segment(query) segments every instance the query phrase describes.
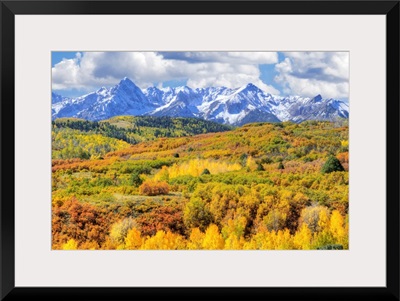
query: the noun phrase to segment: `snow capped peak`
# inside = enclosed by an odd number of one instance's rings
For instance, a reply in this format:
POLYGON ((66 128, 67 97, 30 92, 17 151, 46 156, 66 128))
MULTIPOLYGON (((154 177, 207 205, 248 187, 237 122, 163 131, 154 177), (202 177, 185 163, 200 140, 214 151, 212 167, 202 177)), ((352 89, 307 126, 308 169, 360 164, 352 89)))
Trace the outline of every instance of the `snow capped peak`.
POLYGON ((251 83, 249 83, 246 85, 246 89, 258 89, 258 87, 251 83))
POLYGON ((312 102, 317 103, 315 102, 320 102, 322 100, 322 96, 319 94, 313 98, 312 101, 312 102))
POLYGON ((146 89, 143 90, 146 91, 152 91, 150 92, 156 91, 160 91, 160 89, 157 89, 159 88, 152 86, 154 87, 149 87, 146 89))
POLYGON ((172 89, 169 85, 168 87, 164 87, 160 89, 162 91, 167 93, 173 91, 173 87, 172 89))
POLYGON ((146 96, 151 95, 160 95, 164 93, 163 90, 159 89, 159 88, 152 86, 154 87, 149 87, 145 89, 142 89, 142 91, 146 96))
POLYGON ((119 86, 124 86, 129 87, 138 88, 128 77, 124 77, 120 82, 118 85, 119 86))
POLYGON ((175 88, 175 92, 178 93, 183 93, 188 94, 194 91, 189 87, 187 86, 183 86, 175 88))
POLYGON ((147 99, 141 89, 132 82, 129 78, 125 77, 125 78, 121 80, 119 84, 112 88, 111 94, 122 95, 125 97, 132 98, 130 99, 136 98, 139 103, 142 102, 147 102, 147 99))
POLYGON ((236 88, 236 93, 245 92, 256 92, 254 93, 262 92, 262 90, 253 84, 251 83, 249 83, 245 85, 237 89, 236 88))
POLYGON ((105 95, 107 94, 108 90, 106 87, 102 87, 96 91, 96 94, 105 95))
POLYGON ((51 96, 52 100, 52 104, 57 103, 64 102, 62 101, 67 101, 71 98, 65 97, 56 93, 52 92, 51 96))

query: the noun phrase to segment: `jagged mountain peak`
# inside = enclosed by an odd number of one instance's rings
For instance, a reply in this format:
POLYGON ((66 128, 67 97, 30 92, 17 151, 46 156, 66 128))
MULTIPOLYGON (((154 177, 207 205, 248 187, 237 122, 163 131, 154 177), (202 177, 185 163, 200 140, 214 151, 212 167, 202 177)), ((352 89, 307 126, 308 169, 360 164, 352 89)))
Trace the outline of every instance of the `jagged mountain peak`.
POLYGON ((52 92, 51 95, 52 104, 59 103, 65 101, 69 99, 68 97, 65 97, 61 95, 54 92, 52 92))
POLYGON ((132 84, 135 85, 132 80, 131 81, 128 77, 124 77, 119 83, 119 85, 128 84, 128 85, 132 84))
POLYGON ((115 88, 117 89, 132 90, 139 90, 141 89, 137 86, 136 86, 134 82, 127 77, 124 77, 115 88))
POLYGON ((315 102, 316 101, 318 101, 322 100, 322 98, 321 94, 318 94, 318 95, 314 97, 315 102))
POLYGON ((254 92, 258 93, 259 92, 264 92, 261 89, 252 83, 248 83, 248 84, 242 86, 234 90, 237 90, 234 92, 239 93, 254 92))
POLYGON ((323 99, 321 95, 322 94, 319 94, 317 95, 310 100, 310 102, 315 103, 321 102, 323 99))
POLYGON ((99 89, 94 93, 99 94, 100 94, 104 95, 108 93, 109 91, 110 90, 105 87, 102 87, 99 89))
POLYGON ((260 90, 257 86, 252 83, 248 83, 247 85, 243 86, 243 90, 258 90, 256 91, 260 90))
POLYGON ((150 87, 149 87, 143 90, 144 92, 147 91, 152 92, 156 92, 160 91, 160 92, 162 91, 158 88, 154 86, 150 87))

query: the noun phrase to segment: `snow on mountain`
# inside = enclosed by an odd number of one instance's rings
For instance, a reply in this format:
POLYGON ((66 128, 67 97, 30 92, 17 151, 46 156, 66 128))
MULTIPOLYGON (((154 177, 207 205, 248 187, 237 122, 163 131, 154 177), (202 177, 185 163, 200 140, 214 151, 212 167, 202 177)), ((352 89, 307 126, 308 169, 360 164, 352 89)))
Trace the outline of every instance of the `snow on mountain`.
POLYGON ((142 91, 147 98, 150 102, 151 103, 156 106, 160 106, 164 104, 164 91, 162 91, 159 89, 155 87, 149 87, 148 89, 142 90, 142 91))
POLYGON ((108 89, 104 87, 96 91, 74 99, 66 98, 56 94, 52 93, 52 109, 53 119, 61 117, 77 117, 92 120, 102 120, 118 115, 142 115, 180 117, 195 117, 224 124, 241 125, 252 122, 273 122, 286 121, 301 122, 307 120, 333 120, 339 117, 344 118, 349 118, 349 105, 339 100, 329 99, 323 99, 320 94, 313 98, 294 96, 285 97, 277 96, 266 93, 251 83, 235 89, 223 87, 213 87, 192 89, 188 86, 161 88, 152 87, 142 90, 126 77, 117 86, 108 89))
POLYGON ((334 120, 338 118, 349 118, 349 105, 339 100, 329 99, 323 99, 321 95, 318 95, 313 98, 293 97, 281 98, 277 103, 276 107, 272 111, 280 120, 285 121, 301 122, 307 120, 334 120))
POLYGON ((66 117, 76 117, 91 120, 100 120, 107 119, 114 116, 121 115, 142 115, 155 109, 156 105, 150 102, 148 98, 143 93, 140 88, 135 85, 130 79, 124 78, 114 87, 108 89, 104 87, 96 91, 80 97, 62 102, 62 108, 54 111, 53 118, 66 117))
POLYGON ((52 104, 58 103, 66 100, 69 99, 69 98, 62 96, 53 92, 52 93, 52 104))
POLYGON ((65 103, 66 103, 71 100, 70 98, 62 96, 53 92, 52 93, 52 111, 52 115, 56 114, 64 107, 65 103))
POLYGON ((263 101, 266 96, 262 90, 252 84, 247 85, 236 89, 230 89, 224 88, 220 90, 213 88, 209 91, 205 90, 207 102, 206 100, 198 107, 201 113, 198 117, 217 122, 227 124, 239 125, 251 122, 260 121, 279 122, 278 118, 272 114, 269 108, 263 104, 263 101), (210 97, 212 95, 215 97, 210 97))
POLYGON ((199 117, 199 112, 198 107, 202 102, 202 98, 200 94, 185 85, 184 87, 170 88, 163 89, 164 94, 162 98, 164 104, 152 111, 146 115, 160 116, 181 117, 199 117))

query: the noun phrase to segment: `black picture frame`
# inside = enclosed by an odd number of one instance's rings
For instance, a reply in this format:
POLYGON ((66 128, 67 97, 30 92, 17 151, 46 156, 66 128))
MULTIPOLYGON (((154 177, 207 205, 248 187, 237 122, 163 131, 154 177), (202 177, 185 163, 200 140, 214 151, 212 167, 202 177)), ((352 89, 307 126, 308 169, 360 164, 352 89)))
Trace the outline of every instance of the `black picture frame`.
POLYGON ((1 115, 0 119, 1 143, 1 300, 22 300, 34 298, 41 300, 67 299, 74 300, 187 300, 195 299, 246 300, 399 300, 399 124, 399 1, 212 1, 26 1, 1 1, 1 115), (322 15, 386 15, 386 81, 387 97, 386 102, 387 110, 386 131, 387 143, 386 147, 387 193, 386 207, 387 212, 386 239, 387 244, 386 287, 330 287, 306 288, 282 287, 278 288, 210 287, 157 287, 125 288, 67 287, 15 287, 14 278, 15 274, 14 199, 14 177, 15 149, 14 145, 15 99, 15 45, 15 15, 27 15, 88 14, 273 14, 299 15, 303 14, 322 15))

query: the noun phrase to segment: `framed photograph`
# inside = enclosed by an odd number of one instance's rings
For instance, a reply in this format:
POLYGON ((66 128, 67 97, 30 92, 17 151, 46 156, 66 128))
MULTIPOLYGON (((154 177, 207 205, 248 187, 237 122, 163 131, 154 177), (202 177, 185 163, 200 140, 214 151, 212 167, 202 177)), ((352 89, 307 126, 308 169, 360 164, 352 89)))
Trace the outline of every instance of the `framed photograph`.
POLYGON ((1 10, 1 300, 22 300, 35 296, 46 301, 64 297, 79 300, 125 300, 132 299, 165 300, 217 299, 226 300, 356 300, 399 300, 399 1, 2 1, 1 10))

